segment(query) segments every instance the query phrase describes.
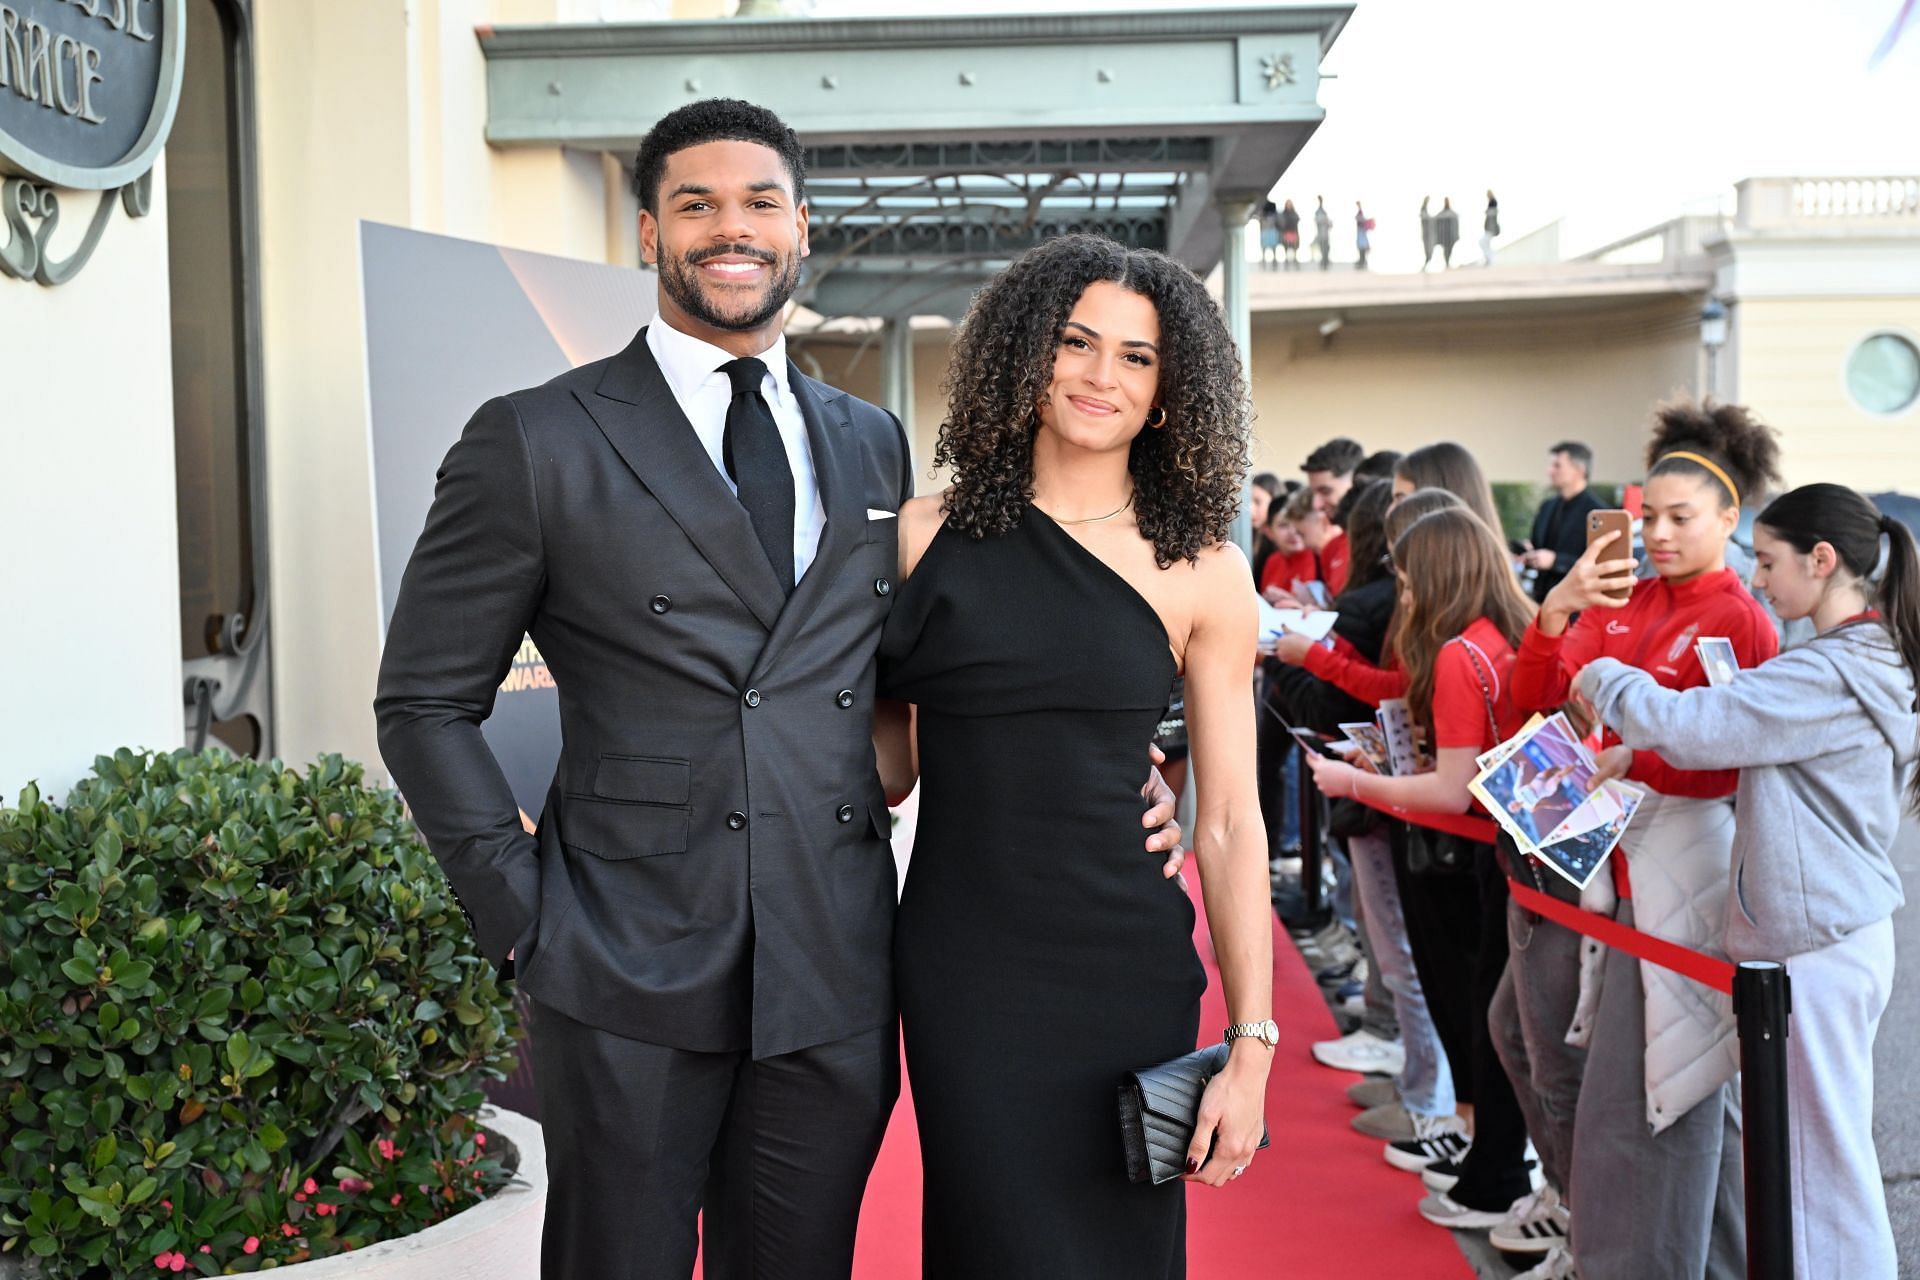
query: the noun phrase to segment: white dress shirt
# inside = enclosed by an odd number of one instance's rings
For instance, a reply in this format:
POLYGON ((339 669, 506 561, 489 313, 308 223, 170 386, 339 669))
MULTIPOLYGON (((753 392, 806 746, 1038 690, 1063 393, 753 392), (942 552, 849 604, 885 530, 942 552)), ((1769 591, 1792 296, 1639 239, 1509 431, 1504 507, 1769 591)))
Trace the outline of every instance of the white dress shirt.
MULTIPOLYGON (((738 491, 724 464, 724 437, 726 417, 733 395, 730 379, 719 369, 736 358, 729 352, 678 331, 656 315, 647 328, 647 343, 672 393, 729 490, 738 491)), ((783 442, 795 484, 794 539, 794 571, 797 584, 816 556, 825 518, 804 420, 791 387, 783 334, 759 357, 769 369, 760 388, 783 442)))

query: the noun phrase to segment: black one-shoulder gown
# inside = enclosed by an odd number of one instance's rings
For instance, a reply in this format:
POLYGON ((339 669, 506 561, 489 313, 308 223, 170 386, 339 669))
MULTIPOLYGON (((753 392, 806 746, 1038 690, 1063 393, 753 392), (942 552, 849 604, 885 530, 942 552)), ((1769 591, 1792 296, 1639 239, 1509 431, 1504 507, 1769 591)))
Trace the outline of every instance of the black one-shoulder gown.
POLYGON ((1042 513, 1031 509, 1012 532, 979 541, 943 526, 898 594, 880 646, 883 692, 917 705, 922 807, 895 933, 895 966, 907 1061, 925 1169, 923 1269, 927 1280, 1162 1280, 1185 1275, 1185 1184, 1129 1184, 1116 1120, 1116 1089, 1122 1074, 1193 1050, 1205 975, 1192 943, 1193 904, 1144 846, 1141 797, 1147 746, 1166 707, 1176 667, 1160 617, 1132 586, 1042 513))

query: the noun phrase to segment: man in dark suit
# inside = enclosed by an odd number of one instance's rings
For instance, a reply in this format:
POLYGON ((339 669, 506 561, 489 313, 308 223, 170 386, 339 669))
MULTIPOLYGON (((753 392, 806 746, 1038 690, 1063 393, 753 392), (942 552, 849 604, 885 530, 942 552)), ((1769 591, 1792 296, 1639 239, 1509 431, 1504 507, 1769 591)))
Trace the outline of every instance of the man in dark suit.
POLYGON ((1537 601, 1544 601, 1548 592, 1564 578, 1586 549, 1586 514, 1603 506, 1587 488, 1593 455, 1588 445, 1567 440, 1552 447, 1549 457, 1548 480, 1556 494, 1543 502, 1536 515, 1527 549, 1522 554, 1523 562, 1535 571, 1531 595, 1537 601))
MULTIPOLYGON (((897 508, 914 489, 907 440, 893 415, 805 377, 786 359, 781 318, 808 247, 801 144, 770 111, 718 99, 679 109, 656 124, 635 159, 642 253, 660 272, 659 317, 620 354, 482 405, 446 459, 391 621, 376 703, 382 754, 456 892, 481 950, 529 993, 550 1183, 542 1263, 547 1280, 689 1276, 704 1212, 707 1277, 847 1277, 861 1195, 899 1085, 890 959, 895 883, 889 816, 870 745, 877 645, 896 575, 897 508), (523 831, 512 795, 479 730, 524 632, 533 636, 558 683, 564 744, 537 836, 523 831)), ((1175 848, 1172 826, 1146 839, 1149 850, 1175 848)), ((1148 826, 1171 817, 1159 791, 1148 826)))

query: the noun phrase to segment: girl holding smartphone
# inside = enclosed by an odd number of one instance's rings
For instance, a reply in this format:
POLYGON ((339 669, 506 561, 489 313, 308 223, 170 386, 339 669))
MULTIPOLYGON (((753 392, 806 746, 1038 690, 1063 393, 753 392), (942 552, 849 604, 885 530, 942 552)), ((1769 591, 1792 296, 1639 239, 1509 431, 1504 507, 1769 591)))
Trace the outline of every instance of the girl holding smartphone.
MULTIPOLYGON (((1534 1137, 1549 1185, 1578 1196, 1570 1227, 1572 1255, 1584 1280, 1686 1280, 1744 1273, 1744 1231, 1737 1108, 1728 1087, 1738 1065, 1728 998, 1617 950, 1593 955, 1583 982, 1581 941, 1568 930, 1516 908, 1510 911, 1511 943, 1527 957, 1508 976, 1518 1016, 1503 1038, 1504 1059, 1530 1104, 1534 1137), (1584 1072, 1565 1037, 1576 1024, 1589 1033, 1584 1072)), ((1756 666, 1778 651, 1772 624, 1725 558, 1742 501, 1778 478, 1775 434, 1738 406, 1673 403, 1659 408, 1648 450, 1642 534, 1656 576, 1635 582, 1635 562, 1616 534, 1598 539, 1547 597, 1521 643, 1513 674, 1514 699, 1522 711, 1550 712, 1568 700, 1578 672, 1600 658, 1614 658, 1668 688, 1688 689, 1708 683, 1693 646, 1700 635, 1728 637, 1743 667, 1756 666)), ((1608 734, 1598 776, 1624 777, 1649 793, 1615 854, 1611 887, 1603 876, 1589 886, 1587 907, 1691 949, 1721 954, 1736 770, 1683 770, 1653 751, 1633 751, 1608 734)))
POLYGON ((1808 618, 1818 632, 1813 640, 1718 687, 1664 688, 1646 673, 1610 659, 1597 660, 1580 675, 1577 687, 1624 742, 1687 769, 1739 771, 1726 942, 1729 958, 1786 961, 1794 987, 1793 1026, 1787 1039, 1796 1275, 1894 1280, 1897 1262, 1872 1133, 1872 1047, 1895 973, 1891 913, 1905 901, 1890 851, 1903 813, 1920 810, 1920 779, 1915 779, 1915 683, 1920 670, 1920 563, 1910 531, 1850 488, 1819 483, 1793 490, 1768 506, 1755 526, 1756 580, 1783 620, 1808 618))

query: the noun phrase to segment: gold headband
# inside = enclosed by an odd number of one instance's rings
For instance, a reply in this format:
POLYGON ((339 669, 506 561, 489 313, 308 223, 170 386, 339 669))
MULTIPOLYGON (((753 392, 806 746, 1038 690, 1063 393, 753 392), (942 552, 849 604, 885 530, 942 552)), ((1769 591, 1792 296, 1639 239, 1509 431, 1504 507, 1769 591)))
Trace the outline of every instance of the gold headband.
POLYGON ((1738 509, 1741 504, 1740 494, 1737 487, 1725 471, 1711 460, 1697 453, 1689 451, 1674 451, 1665 454, 1655 461, 1655 470, 1662 463, 1670 459, 1683 459, 1696 463, 1710 472, 1724 484, 1732 498, 1734 508, 1738 509))

